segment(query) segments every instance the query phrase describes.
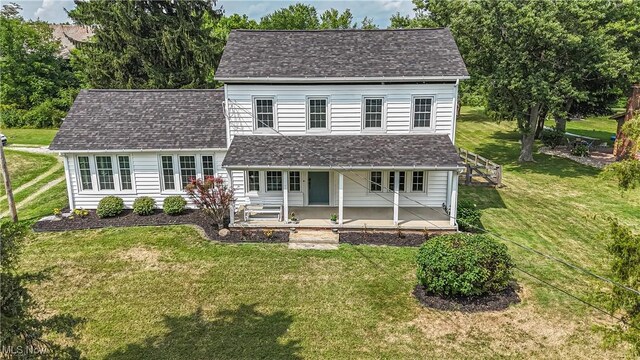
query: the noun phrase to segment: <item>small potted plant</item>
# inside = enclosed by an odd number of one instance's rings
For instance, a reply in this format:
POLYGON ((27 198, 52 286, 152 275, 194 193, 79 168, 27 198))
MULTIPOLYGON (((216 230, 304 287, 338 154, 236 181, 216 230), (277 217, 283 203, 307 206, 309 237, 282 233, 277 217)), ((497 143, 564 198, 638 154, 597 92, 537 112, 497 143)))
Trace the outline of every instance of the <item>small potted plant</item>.
POLYGON ((293 224, 297 224, 299 221, 297 217, 296 216, 295 212, 291 212, 289 219, 289 222, 293 224))
POLYGON ((336 224, 337 222, 337 214, 333 213, 332 215, 331 213, 330 219, 332 224, 336 224))

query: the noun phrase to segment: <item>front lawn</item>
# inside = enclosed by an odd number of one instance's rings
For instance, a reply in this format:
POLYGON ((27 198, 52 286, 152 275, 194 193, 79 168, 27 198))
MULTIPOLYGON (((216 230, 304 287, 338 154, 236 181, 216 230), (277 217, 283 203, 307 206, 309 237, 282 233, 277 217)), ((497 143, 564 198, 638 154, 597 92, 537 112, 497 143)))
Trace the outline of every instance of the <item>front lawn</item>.
POLYGON ((31 145, 46 146, 50 144, 58 130, 56 129, 33 129, 11 128, 0 129, 0 133, 1 133, 8 137, 8 145, 31 145))
POLYGON ((87 358, 129 359, 344 358, 479 358, 493 357, 540 358, 577 358, 588 354, 596 358, 614 358, 624 354, 624 348, 604 349, 600 347, 601 334, 593 328, 593 323, 605 323, 607 318, 571 301, 545 302, 540 295, 548 293, 549 289, 522 278, 522 303, 502 312, 474 313, 442 312, 421 307, 412 295, 416 280, 414 262, 417 248, 404 248, 342 245, 337 251, 291 251, 284 245, 218 245, 203 240, 194 229, 187 227, 152 228, 111 229, 37 235, 26 248, 22 259, 23 269, 43 269, 52 267, 52 281, 34 287, 35 296, 50 312, 67 312, 85 318, 76 342, 87 358))
MULTIPOLYGON (((11 179, 12 186, 14 190, 26 183, 34 179, 48 170, 57 165, 58 161, 55 156, 31 153, 20 151, 15 151, 5 147, 5 154, 11 179)), ((0 182, 0 196, 5 194, 4 182, 0 182)))
POLYGON ((581 120, 568 121, 566 125, 566 132, 599 139, 606 142, 610 145, 612 145, 611 136, 616 135, 617 126, 617 122, 608 116, 602 116, 598 117, 591 117, 581 120))
MULTIPOLYGON (((611 324, 612 319, 517 270, 515 274, 521 287, 522 302, 502 312, 480 313, 443 312, 421 307, 411 294, 416 282, 414 248, 341 245, 338 251, 292 251, 281 245, 220 245, 206 242, 190 226, 117 229, 34 235, 24 250, 23 269, 42 269, 53 267, 51 280, 33 288, 36 296, 47 312, 66 312, 86 318, 76 342, 87 358, 310 358, 427 358, 431 357, 480 358, 621 358, 629 355, 625 347, 603 348, 601 326, 611 324)), ((609 215, 640 231, 640 189, 622 195, 613 182, 600 179, 599 170, 564 159, 536 154, 536 164, 517 164, 519 145, 514 123, 489 121, 480 109, 464 108, 458 125, 457 144, 504 165, 504 189, 460 186, 461 198, 473 199, 481 209, 483 226, 510 240, 569 261, 608 277, 609 260, 605 242, 597 235, 606 228, 609 215)), ((516 266, 603 309, 608 284, 524 250, 505 240, 516 266)), ((66 201, 64 183, 53 188, 26 210, 30 215, 46 214, 66 201)))

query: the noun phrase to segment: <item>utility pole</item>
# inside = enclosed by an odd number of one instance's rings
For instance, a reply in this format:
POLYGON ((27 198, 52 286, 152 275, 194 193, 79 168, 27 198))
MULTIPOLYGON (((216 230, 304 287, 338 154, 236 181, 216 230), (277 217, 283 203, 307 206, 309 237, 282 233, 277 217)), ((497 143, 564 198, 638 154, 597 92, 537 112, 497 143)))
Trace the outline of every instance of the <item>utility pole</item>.
POLYGON ((626 112, 624 118, 619 119, 617 129, 616 140, 614 144, 614 151, 613 153, 617 160, 621 160, 630 155, 633 157, 636 154, 627 154, 631 146, 631 140, 621 131, 624 124, 632 119, 640 109, 640 83, 632 86, 632 91, 627 103, 626 112))
POLYGON ((18 218, 12 190, 11 183, 5 156, 4 149, 4 145, 0 141, 0 165, 2 173, 4 180, 4 184, 6 191, 9 208, 11 218, 14 223, 18 222, 18 218))

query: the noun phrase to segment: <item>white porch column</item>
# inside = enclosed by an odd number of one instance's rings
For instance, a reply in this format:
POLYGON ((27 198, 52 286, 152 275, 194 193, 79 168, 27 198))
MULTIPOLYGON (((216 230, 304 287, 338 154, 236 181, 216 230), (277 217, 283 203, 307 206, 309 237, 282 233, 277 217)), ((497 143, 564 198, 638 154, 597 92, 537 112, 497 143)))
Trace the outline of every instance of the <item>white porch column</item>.
POLYGON ((289 212, 288 201, 289 175, 289 171, 283 171, 283 182, 282 180, 283 186, 283 205, 284 217, 284 221, 288 221, 289 212))
MULTIPOLYGON (((229 225, 232 226, 235 222, 235 202, 234 200, 231 204, 229 211, 229 215, 230 221, 229 225)), ((228 179, 230 188, 233 189, 233 175, 231 170, 227 170, 228 179)))
POLYGON ((452 185, 451 195, 450 216, 450 225, 453 226, 456 224, 457 212, 458 185, 458 176, 457 171, 451 171, 451 177, 453 178, 452 185))
POLYGON ((343 225, 344 210, 343 211, 344 205, 344 177, 343 173, 339 172, 339 182, 338 186, 339 194, 338 198, 339 202, 338 217, 338 223, 339 225, 343 225))
POLYGON ((394 195, 393 206, 394 204, 393 214, 394 218, 393 219, 393 223, 394 225, 398 225, 399 221, 399 182, 400 184, 399 177, 399 171, 395 171, 394 174, 394 195))

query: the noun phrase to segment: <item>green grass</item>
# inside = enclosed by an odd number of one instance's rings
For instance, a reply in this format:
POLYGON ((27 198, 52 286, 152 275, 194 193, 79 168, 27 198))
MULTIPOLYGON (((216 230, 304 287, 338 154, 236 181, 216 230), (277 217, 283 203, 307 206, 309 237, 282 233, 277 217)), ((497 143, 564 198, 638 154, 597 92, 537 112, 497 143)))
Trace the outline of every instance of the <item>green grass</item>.
MULTIPOLYGON (((13 189, 16 189, 20 186, 30 181, 57 164, 57 160, 55 156, 29 153, 20 151, 16 151, 6 148, 5 153, 13 189)), ((0 185, 0 196, 5 195, 4 181, 0 185)))
MULTIPOLYGON (((36 298, 49 313, 67 312, 87 320, 78 329, 78 338, 74 342, 88 358, 287 358, 580 358, 621 358, 629 355, 625 346, 605 348, 599 327, 611 324, 610 318, 516 271, 522 302, 502 312, 478 313, 441 312, 420 307, 411 293, 416 282, 414 261, 417 249, 367 246, 342 246, 334 252, 292 251, 281 245, 219 245, 202 240, 196 231, 187 227, 162 227, 82 231, 34 235, 24 250, 21 269, 38 270, 52 267, 52 280, 33 287, 36 298)), ((484 227, 519 243, 575 263, 605 276, 609 275, 606 242, 597 235, 606 228, 608 216, 614 216, 640 232, 640 190, 621 194, 612 181, 600 179, 599 170, 564 159, 537 154, 534 164, 517 164, 519 145, 514 123, 488 121, 480 109, 464 108, 458 125, 457 144, 504 165, 504 188, 497 189, 461 186, 461 197, 475 200, 481 209, 484 227)), ((598 306, 605 307, 604 294, 611 289, 606 284, 507 243, 517 266, 598 306)), ((66 201, 64 184, 58 185, 30 207, 28 215, 45 215, 66 201)))
POLYGON ((58 130, 56 129, 34 129, 12 128, 0 129, 0 133, 1 133, 8 137, 8 143, 10 146, 15 144, 28 145, 38 145, 42 146, 49 145, 53 139, 58 130))
POLYGON ((589 137, 596 138, 611 144, 611 136, 616 134, 617 124, 615 120, 609 118, 609 116, 603 116, 599 117, 592 117, 581 120, 576 120, 567 122, 566 129, 567 132, 589 137))

